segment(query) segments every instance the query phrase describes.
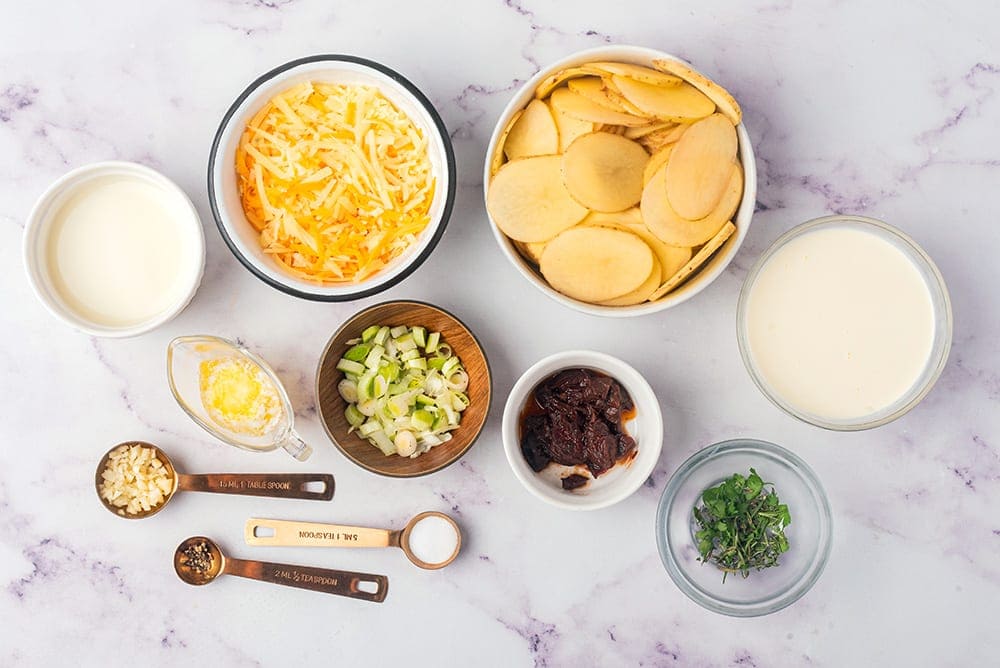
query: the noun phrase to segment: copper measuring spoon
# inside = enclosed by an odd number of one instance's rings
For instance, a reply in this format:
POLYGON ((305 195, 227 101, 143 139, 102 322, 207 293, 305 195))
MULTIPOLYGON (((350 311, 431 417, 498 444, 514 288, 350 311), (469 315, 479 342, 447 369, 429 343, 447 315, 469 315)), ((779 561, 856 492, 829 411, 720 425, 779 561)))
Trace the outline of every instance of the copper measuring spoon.
POLYGON ((282 585, 375 602, 383 602, 387 594, 388 580, 386 576, 363 573, 231 558, 226 556, 215 542, 204 536, 194 536, 186 539, 176 548, 173 561, 175 570, 179 578, 188 584, 198 586, 207 584, 223 574, 232 575, 282 585))
POLYGON ((340 547, 400 547, 410 561, 422 569, 435 570, 449 565, 457 556, 461 547, 461 532, 456 522, 449 516, 436 511, 427 511, 412 517, 402 530, 392 530, 331 524, 254 518, 249 519, 245 526, 245 541, 248 545, 265 546, 340 547), (435 563, 425 562, 415 555, 410 545, 410 538, 414 526, 422 520, 429 517, 443 518, 454 530, 456 543, 453 552, 445 560, 435 563), (269 535, 260 535, 260 530, 273 533, 269 535))
POLYGON ((265 474, 206 474, 192 475, 178 472, 165 452, 155 445, 141 441, 129 441, 114 446, 101 459, 96 470, 95 485, 102 504, 115 515, 129 519, 141 519, 159 512, 173 497, 178 490, 282 498, 316 500, 331 500, 334 493, 334 477, 329 474, 287 474, 283 473, 265 474), (114 506, 101 495, 102 476, 112 452, 123 445, 138 445, 145 448, 152 448, 172 481, 172 486, 162 502, 148 510, 132 514, 114 506), (323 483, 323 491, 309 491, 304 488, 309 483, 323 483))

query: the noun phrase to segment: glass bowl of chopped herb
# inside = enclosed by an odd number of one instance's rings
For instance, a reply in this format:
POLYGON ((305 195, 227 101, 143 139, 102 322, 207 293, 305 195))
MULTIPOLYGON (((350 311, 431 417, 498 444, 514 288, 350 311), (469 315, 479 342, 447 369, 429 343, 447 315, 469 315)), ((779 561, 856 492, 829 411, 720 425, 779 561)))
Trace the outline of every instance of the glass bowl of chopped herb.
POLYGON ((700 450, 683 463, 667 484, 660 501, 656 519, 657 546, 665 568, 678 587, 695 602, 712 611, 733 616, 746 617, 766 615, 789 606, 803 596, 821 576, 831 551, 832 519, 828 499, 815 473, 802 459, 786 449, 768 442, 751 439, 737 439, 717 443, 700 450))

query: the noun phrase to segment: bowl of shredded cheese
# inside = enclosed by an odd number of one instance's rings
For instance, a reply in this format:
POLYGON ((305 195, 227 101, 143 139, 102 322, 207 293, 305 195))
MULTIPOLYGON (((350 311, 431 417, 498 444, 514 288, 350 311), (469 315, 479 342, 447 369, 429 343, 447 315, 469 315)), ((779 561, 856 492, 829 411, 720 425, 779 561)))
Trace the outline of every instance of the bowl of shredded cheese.
POLYGON ((429 100, 411 82, 381 64, 348 55, 320 55, 290 61, 253 81, 227 111, 216 134, 208 165, 208 188, 212 212, 225 242, 243 265, 264 282, 288 294, 319 301, 348 301, 373 295, 403 280, 429 256, 445 229, 454 201, 456 187, 454 154, 446 128, 429 100))

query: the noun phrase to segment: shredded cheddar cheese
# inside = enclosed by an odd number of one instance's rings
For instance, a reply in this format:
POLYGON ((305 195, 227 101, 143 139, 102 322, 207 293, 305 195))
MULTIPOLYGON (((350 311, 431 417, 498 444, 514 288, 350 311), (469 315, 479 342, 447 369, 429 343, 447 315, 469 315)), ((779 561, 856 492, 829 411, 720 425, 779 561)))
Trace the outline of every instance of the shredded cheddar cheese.
POLYGON ((377 273, 405 251, 428 224, 435 188, 426 138, 411 120, 372 86, 303 83, 273 97, 249 122, 236 152, 236 168, 240 195, 246 217, 259 233, 261 246, 295 276, 322 284, 361 281, 377 273))

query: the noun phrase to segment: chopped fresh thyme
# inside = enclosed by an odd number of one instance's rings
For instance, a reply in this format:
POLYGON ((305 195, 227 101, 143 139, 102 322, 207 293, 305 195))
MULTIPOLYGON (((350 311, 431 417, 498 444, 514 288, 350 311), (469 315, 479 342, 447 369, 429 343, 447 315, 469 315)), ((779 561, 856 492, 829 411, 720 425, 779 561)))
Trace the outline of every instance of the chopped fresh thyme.
POLYGON ((783 529, 792 522, 787 505, 780 503, 772 483, 764 482, 752 467, 749 477, 736 473, 718 485, 705 490, 701 496, 702 503, 692 510, 699 529, 695 534, 701 561, 713 563, 723 572, 723 583, 730 573, 738 573, 745 578, 749 576, 751 569, 761 570, 778 565, 780 555, 790 548, 783 529))

